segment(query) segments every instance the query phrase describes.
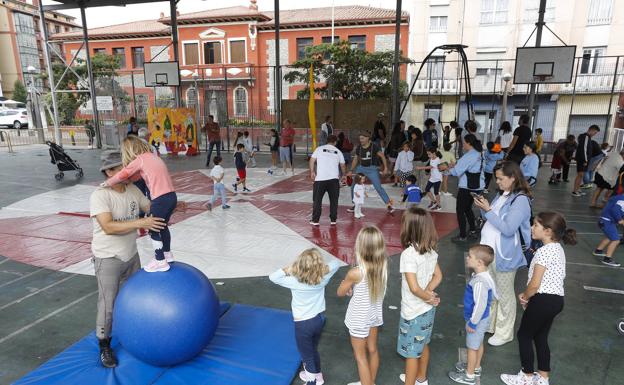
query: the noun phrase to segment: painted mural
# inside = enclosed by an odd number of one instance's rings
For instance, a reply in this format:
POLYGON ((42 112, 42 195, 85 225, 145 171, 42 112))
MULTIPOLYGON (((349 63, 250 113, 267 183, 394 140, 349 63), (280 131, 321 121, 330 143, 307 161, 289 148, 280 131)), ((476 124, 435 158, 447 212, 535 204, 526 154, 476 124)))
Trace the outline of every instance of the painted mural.
POLYGON ((148 111, 148 129, 149 133, 148 142, 161 154, 184 155, 193 156, 198 154, 198 142, 195 109, 189 108, 150 108, 148 111))

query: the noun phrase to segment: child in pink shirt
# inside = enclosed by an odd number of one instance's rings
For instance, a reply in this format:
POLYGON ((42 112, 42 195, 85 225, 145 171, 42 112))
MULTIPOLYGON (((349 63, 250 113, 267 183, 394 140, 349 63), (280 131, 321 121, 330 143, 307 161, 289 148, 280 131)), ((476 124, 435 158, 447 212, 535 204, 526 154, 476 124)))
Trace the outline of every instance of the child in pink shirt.
MULTIPOLYGON (((152 152, 148 143, 135 136, 130 136, 123 140, 121 149, 124 168, 113 177, 104 182, 102 186, 112 186, 123 182, 129 179, 136 179, 140 176, 145 182, 150 192, 151 200, 150 215, 163 219, 167 224, 177 205, 177 196, 174 190, 172 181, 164 161, 152 152)), ((144 269, 148 272, 161 272, 169 270, 169 263, 174 261, 171 251, 171 235, 167 225, 159 232, 149 231, 155 251, 155 258, 144 269)))

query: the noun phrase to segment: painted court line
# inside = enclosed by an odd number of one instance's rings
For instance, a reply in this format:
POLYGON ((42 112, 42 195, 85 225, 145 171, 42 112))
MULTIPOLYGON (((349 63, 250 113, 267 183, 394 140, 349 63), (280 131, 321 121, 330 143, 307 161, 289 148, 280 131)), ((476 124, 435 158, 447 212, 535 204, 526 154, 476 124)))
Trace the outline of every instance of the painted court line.
POLYGON ((590 291, 602 292, 607 293, 617 294, 624 295, 624 290, 620 290, 605 288, 596 287, 588 286, 583 286, 584 289, 590 291))
POLYGON ((13 283, 31 276, 36 273, 41 271, 45 270, 44 268, 40 268, 40 269, 33 271, 27 274, 14 279, 10 281, 4 283, 0 285, 0 289, 1 288, 8 285, 13 283))
POLYGON ((0 265, 5 264, 3 263, 7 262, 11 260, 8 258, 3 259, 5 260, 0 261, 0 265))
POLYGON ((2 338, 0 340, 0 344, 21 333, 54 316, 71 307, 89 297, 99 292, 97 290, 83 296, 64 306, 43 317, 42 317, 31 323, 2 338))
POLYGON ((567 264, 571 265, 575 265, 587 267, 604 268, 614 270, 624 270, 624 268, 620 267, 613 267, 604 265, 584 263, 572 262, 567 262, 567 264))
POLYGON ((37 294, 48 289, 68 280, 74 277, 75 277, 75 275, 71 275, 42 288, 37 290, 21 298, 15 300, 0 307, 0 310, 3 310, 8 307, 15 304, 20 302, 37 294))

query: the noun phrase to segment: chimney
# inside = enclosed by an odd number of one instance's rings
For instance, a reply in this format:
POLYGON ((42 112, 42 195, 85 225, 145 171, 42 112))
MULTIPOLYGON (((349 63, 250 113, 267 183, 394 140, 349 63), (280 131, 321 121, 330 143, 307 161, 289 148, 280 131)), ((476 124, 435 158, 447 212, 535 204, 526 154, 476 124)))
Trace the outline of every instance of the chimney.
POLYGON ((254 11, 258 11, 258 9, 257 0, 250 0, 250 2, 249 9, 254 11))
POLYGON ((164 12, 160 12, 160 19, 163 19, 165 16, 164 12))
POLYGON ((176 16, 179 17, 180 15, 180 14, 179 10, 176 10, 176 16))

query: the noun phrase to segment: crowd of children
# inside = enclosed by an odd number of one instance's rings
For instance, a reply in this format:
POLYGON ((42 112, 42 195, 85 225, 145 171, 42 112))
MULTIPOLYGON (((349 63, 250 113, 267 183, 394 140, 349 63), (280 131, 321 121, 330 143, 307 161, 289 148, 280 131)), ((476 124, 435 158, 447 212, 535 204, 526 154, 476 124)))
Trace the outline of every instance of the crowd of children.
MULTIPOLYGON (((428 211, 418 207, 411 207, 403 213, 401 220, 400 240, 404 249, 400 256, 399 271, 401 275, 401 302, 396 351, 405 361, 405 373, 398 375, 406 385, 428 384, 428 367, 431 355, 429 346, 434 328, 437 308, 442 301, 436 290, 442 282, 443 273, 438 262, 438 237, 433 220, 428 211)), ((527 287, 518 297, 525 310, 518 332, 522 371, 518 375, 501 374, 500 379, 507 385, 547 385, 550 368, 550 351, 548 345, 548 335, 554 319, 563 309, 563 285, 565 277, 565 253, 560 243, 575 244, 575 231, 567 228, 565 219, 557 212, 542 212, 537 214, 531 230, 533 238, 542 244, 529 264, 527 287), (533 343, 537 352, 538 371, 534 373, 533 343)), ((385 241, 382 233, 376 226, 366 226, 359 231, 354 246, 354 261, 336 290, 339 297, 350 296, 343 322, 349 333, 359 380, 348 385, 374 385, 380 365, 380 357, 377 347, 381 327, 384 323, 383 304, 389 275, 385 241)), ((324 289, 338 268, 336 260, 326 265, 318 249, 310 249, 303 252, 292 265, 279 270, 269 276, 272 281, 292 291, 292 308, 295 325, 295 336, 303 364, 300 378, 308 385, 319 385, 324 383, 318 350, 319 337, 325 322, 325 308, 324 289)), ((466 335, 467 359, 456 363, 448 375, 452 381, 463 384, 474 384, 483 373, 484 337, 490 323, 491 302, 498 297, 496 285, 488 270, 495 257, 495 252, 490 246, 478 244, 468 248, 464 264, 473 272, 467 279, 463 299, 463 319, 466 335)))

